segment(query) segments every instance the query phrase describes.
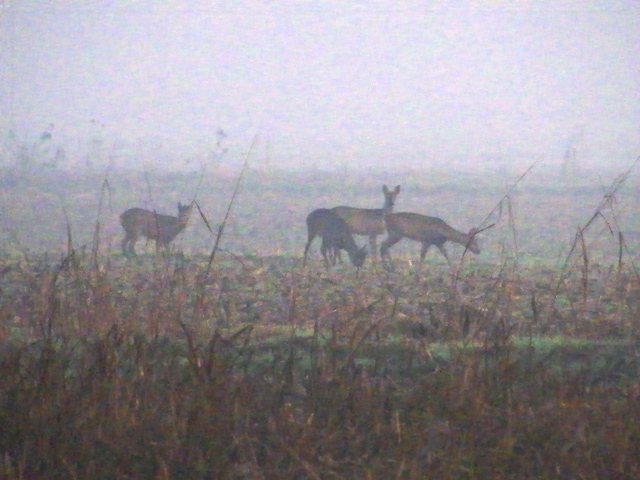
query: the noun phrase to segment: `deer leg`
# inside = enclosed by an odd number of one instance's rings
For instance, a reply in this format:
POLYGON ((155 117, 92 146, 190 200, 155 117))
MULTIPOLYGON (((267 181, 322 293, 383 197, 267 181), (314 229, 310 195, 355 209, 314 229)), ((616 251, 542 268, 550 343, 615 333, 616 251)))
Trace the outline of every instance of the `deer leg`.
POLYGON ((328 271, 330 264, 328 257, 328 249, 329 249, 324 239, 324 237, 321 246, 321 253, 324 259, 325 267, 328 271))
POLYGON ((389 257, 388 249, 400 241, 403 237, 400 235, 395 235, 389 234, 388 238, 383 241, 381 245, 380 252, 381 259, 385 257, 389 257))
POLYGON ((375 261, 376 257, 377 247, 377 236, 375 235, 370 235, 369 237, 369 241, 372 261, 375 261))
POLYGON ((343 263, 340 249, 341 250, 338 246, 334 245, 329 249, 329 255, 331 259, 333 266, 334 264, 335 266, 338 261, 341 265, 343 263))
POLYGON ((135 251, 135 244, 139 238, 135 235, 127 235, 127 236, 123 242, 123 246, 126 248, 127 252, 135 256, 137 255, 135 251))
POLYGON ((331 258, 331 262, 333 266, 335 266, 338 258, 340 258, 340 263, 342 263, 340 256, 340 249, 336 247, 329 249, 329 254, 331 258))
POLYGON ((166 257, 169 257, 170 252, 169 243, 168 241, 164 241, 159 239, 157 240, 156 241, 156 255, 158 255, 162 252, 166 257))
POLYGON ((447 261, 450 267, 452 264, 448 256, 448 254, 444 245, 445 244, 439 244, 441 245, 437 245, 437 246, 439 250, 443 255, 447 261))
POLYGON ((315 234, 309 233, 307 242, 304 250, 303 263, 303 269, 306 265, 306 262, 308 251, 312 242, 315 238, 315 234))
POLYGON ((425 257, 428 250, 432 243, 424 242, 422 244, 420 255, 420 260, 421 264, 423 262, 425 257))
POLYGON ((127 255, 127 245, 129 240, 129 236, 127 234, 122 241, 121 243, 121 247, 123 254, 127 255))
POLYGON ((391 259, 388 251, 390 247, 394 245, 398 242, 403 238, 401 235, 395 235, 389 234, 387 238, 381 243, 380 252, 380 258, 382 266, 386 269, 389 270, 389 269, 394 270, 393 264, 391 263, 391 259))

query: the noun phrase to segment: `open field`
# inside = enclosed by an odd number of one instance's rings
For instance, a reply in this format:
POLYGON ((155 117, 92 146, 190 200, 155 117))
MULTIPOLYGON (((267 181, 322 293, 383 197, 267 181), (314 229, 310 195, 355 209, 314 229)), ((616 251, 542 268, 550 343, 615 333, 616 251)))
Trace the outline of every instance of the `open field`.
POLYGON ((194 197, 215 232, 224 217, 239 173, 219 169, 201 178, 199 173, 34 174, 0 190, 2 217, 0 264, 0 466, 4 478, 494 478, 637 478, 640 474, 640 286, 637 265, 640 252, 640 182, 630 176, 609 202, 603 202, 609 182, 583 178, 572 183, 533 172, 495 209, 517 177, 418 171, 393 173, 247 171, 213 261, 208 265, 215 240, 194 208, 189 226, 174 242, 171 257, 154 257, 152 244, 138 243, 139 257, 122 256, 119 214, 134 205, 175 215, 177 201, 188 202, 194 197), (376 208, 382 207, 382 184, 403 187, 394 209, 438 216, 460 230, 496 223, 478 238, 482 252, 476 256, 457 245, 448 246, 454 265, 451 269, 433 246, 424 265, 417 265, 419 245, 405 240, 392 248, 393 271, 367 261, 359 274, 347 263, 325 272, 315 242, 308 269, 301 269, 308 211, 340 204, 376 208), (601 214, 577 237, 598 210, 601 214))

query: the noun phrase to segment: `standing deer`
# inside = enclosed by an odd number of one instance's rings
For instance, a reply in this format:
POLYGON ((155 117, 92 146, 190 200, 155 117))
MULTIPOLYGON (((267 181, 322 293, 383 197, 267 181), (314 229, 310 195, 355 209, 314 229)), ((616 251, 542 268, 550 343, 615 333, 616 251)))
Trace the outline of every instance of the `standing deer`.
POLYGON ((384 217, 392 213, 396 197, 400 192, 400 185, 396 186, 394 190, 390 191, 385 184, 382 189, 384 197, 384 206, 380 209, 367 209, 344 206, 337 206, 331 210, 345 220, 348 226, 349 230, 352 234, 368 236, 372 258, 375 259, 377 248, 377 243, 376 239, 378 235, 383 235, 386 231, 384 217))
POLYGON ((460 244, 475 254, 479 254, 480 250, 475 238, 476 229, 471 229, 467 235, 451 227, 440 218, 421 215, 414 213, 403 212, 387 215, 385 218, 388 236, 381 245, 381 257, 388 256, 388 249, 404 238, 406 238, 423 243, 420 255, 420 261, 423 262, 428 249, 432 244, 436 246, 451 266, 451 262, 444 245, 448 240, 460 244))
POLYGON ((122 242, 122 250, 124 254, 130 253, 136 255, 135 248, 135 244, 140 237, 145 237, 150 240, 155 240, 157 254, 161 245, 168 252, 170 242, 186 227, 191 211, 193 204, 185 205, 178 203, 178 216, 161 215, 151 211, 140 208, 131 208, 120 215, 120 222, 126 234, 122 242))
POLYGON ((315 236, 319 235, 322 239, 321 250, 324 260, 327 270, 330 264, 336 265, 336 253, 341 249, 346 250, 353 265, 359 268, 363 265, 367 254, 365 245, 359 249, 353 238, 345 221, 331 210, 324 208, 313 210, 308 216, 306 220, 308 232, 308 240, 304 252, 303 267, 306 266, 306 260, 309 248, 315 236))

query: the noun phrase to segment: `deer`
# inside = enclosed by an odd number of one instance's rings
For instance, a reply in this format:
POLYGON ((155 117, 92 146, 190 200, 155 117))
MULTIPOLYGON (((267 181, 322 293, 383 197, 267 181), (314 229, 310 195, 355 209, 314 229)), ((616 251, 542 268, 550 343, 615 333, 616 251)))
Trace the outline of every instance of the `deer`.
POLYGON ((382 208, 378 209, 368 209, 345 206, 339 206, 332 208, 332 211, 344 219, 348 226, 351 234, 368 236, 372 258, 375 262, 377 247, 377 235, 383 235, 386 231, 385 222, 384 220, 385 216, 392 213, 396 198, 400 192, 400 185, 397 185, 393 190, 389 190, 387 186, 383 185, 382 190, 384 197, 384 203, 382 208))
POLYGON ((121 244, 122 248, 123 254, 128 254, 136 255, 135 248, 135 244, 140 237, 145 237, 149 240, 154 240, 156 247, 156 254, 158 253, 161 246, 168 252, 170 244, 179 233, 183 231, 187 224, 193 204, 185 205, 178 203, 178 217, 163 215, 141 208, 132 208, 127 210, 120 215, 120 222, 126 234, 121 244))
POLYGON ((330 265, 336 265, 337 252, 342 249, 346 250, 353 265, 359 268, 363 265, 367 255, 366 246, 359 248, 354 240, 347 223, 333 211, 325 208, 321 208, 313 211, 307 216, 306 220, 308 232, 308 240, 304 250, 303 267, 305 267, 309 248, 316 235, 322 238, 321 251, 327 270, 330 265))
POLYGON ((388 236, 381 244, 381 258, 389 258, 388 252, 391 247, 404 238, 417 241, 422 243, 420 262, 423 262, 428 249, 431 245, 435 245, 446 259, 450 266, 452 265, 444 245, 448 241, 458 243, 475 254, 480 254, 480 249, 475 237, 477 229, 473 228, 466 234, 457 230, 450 226, 443 220, 437 217, 432 217, 414 213, 402 212, 386 215, 385 219, 388 236))

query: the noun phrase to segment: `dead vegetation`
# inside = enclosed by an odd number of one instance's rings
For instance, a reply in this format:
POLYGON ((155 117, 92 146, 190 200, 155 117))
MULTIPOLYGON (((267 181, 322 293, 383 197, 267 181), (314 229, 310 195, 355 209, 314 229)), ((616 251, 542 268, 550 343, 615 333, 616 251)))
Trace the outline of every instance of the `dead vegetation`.
MULTIPOLYGON (((101 228, 97 221, 93 248, 76 248, 70 226, 63 256, 36 255, 26 249, 0 258, 0 468, 3 478, 219 478, 224 479, 301 478, 587 478, 634 478, 640 476, 640 279, 613 200, 619 184, 614 184, 575 236, 558 267, 527 262, 520 252, 518 219, 511 195, 501 200, 498 217, 509 236, 497 262, 482 262, 468 255, 448 265, 443 262, 412 263, 416 253, 395 256, 393 272, 369 264, 358 275, 347 265, 327 271, 316 263, 303 271, 299 256, 238 255, 225 249, 220 237, 233 215, 228 208, 211 255, 140 256, 133 258, 112 254, 99 245, 101 228), (602 234, 614 239, 614 261, 604 264, 592 240, 602 234)), ((195 203, 214 235, 214 223, 195 203)))
POLYGON ((358 280, 347 267, 327 275, 322 269, 299 273, 280 259, 236 259, 223 255, 204 282, 207 260, 147 259, 138 262, 117 258, 96 267, 79 255, 52 265, 6 264, 1 281, 3 296, 17 299, 2 306, 0 365, 0 441, 4 478, 450 478, 631 478, 639 474, 640 394, 637 328, 640 284, 635 274, 593 275, 587 302, 583 300, 581 272, 566 272, 560 292, 554 292, 554 280, 531 272, 517 280, 506 273, 496 278, 474 269, 465 271, 454 294, 448 266, 400 274, 371 270, 358 280))

